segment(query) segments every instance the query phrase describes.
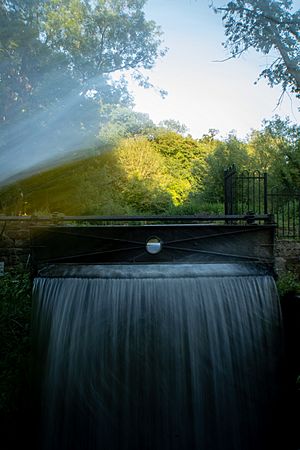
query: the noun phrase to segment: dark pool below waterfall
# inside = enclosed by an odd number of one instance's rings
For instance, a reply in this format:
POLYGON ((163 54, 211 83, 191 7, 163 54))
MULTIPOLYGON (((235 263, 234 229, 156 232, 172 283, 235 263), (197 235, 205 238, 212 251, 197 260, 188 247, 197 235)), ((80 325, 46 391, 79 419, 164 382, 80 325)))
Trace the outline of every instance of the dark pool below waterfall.
POLYGON ((40 383, 39 389, 41 402, 40 450, 264 450, 274 448, 280 437, 279 403, 281 392, 282 329, 279 303, 273 278, 254 266, 231 264, 193 264, 166 265, 55 266, 46 268, 34 282, 34 331, 37 343, 36 358, 40 383))

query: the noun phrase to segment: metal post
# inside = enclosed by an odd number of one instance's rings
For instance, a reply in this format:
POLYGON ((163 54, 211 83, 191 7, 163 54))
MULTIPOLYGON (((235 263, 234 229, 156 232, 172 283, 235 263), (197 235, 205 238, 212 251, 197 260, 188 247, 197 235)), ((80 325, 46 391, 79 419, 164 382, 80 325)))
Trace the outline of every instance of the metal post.
POLYGON ((224 172, 224 214, 227 215, 228 215, 228 203, 227 205, 228 199, 227 182, 227 178, 228 170, 230 169, 225 169, 224 172))
POLYGON ((266 172, 264 172, 264 205, 264 214, 268 214, 268 187, 267 183, 268 179, 268 176, 266 172))

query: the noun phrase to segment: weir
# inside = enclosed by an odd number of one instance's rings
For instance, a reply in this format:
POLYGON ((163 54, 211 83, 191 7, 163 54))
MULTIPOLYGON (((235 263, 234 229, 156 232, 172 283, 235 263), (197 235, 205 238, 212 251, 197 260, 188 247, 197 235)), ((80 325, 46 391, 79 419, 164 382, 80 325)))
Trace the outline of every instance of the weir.
POLYGON ((274 448, 280 438, 280 418, 282 347, 281 314, 272 272, 273 256, 273 227, 269 225, 164 225, 93 227, 32 227, 32 259, 35 266, 34 294, 35 314, 34 322, 41 402, 40 448, 44 450, 263 450, 274 448))

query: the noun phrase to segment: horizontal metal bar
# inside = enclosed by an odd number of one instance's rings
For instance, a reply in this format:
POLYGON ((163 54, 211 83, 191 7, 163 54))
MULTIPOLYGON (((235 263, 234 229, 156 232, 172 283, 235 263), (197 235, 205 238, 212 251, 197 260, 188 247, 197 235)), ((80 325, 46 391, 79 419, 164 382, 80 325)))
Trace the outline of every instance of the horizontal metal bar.
POLYGON ((266 258, 262 259, 257 257, 250 256, 237 254, 232 254, 223 252, 219 252, 202 250, 194 249, 190 249, 183 247, 172 246, 164 245, 165 248, 169 249, 173 249, 187 252, 192 253, 198 253, 217 256, 221 256, 238 258, 244 260, 258 261, 265 262, 272 262, 272 258, 266 258))
POLYGON ((0 215, 0 222, 19 221, 34 222, 32 223, 41 222, 65 222, 70 221, 83 222, 85 221, 94 222, 127 222, 138 221, 142 222, 149 221, 171 221, 175 222, 205 221, 228 221, 249 220, 253 221, 255 220, 270 221, 270 215, 266 214, 250 215, 194 215, 172 216, 155 215, 149 216, 97 216, 93 215, 87 216, 66 216, 62 215, 44 216, 10 216, 0 215))
POLYGON ((60 261, 82 257, 98 255, 109 254, 120 252, 128 251, 142 248, 142 246, 137 246, 139 247, 135 247, 119 248, 101 251, 88 252, 74 254, 61 257, 52 258, 45 260, 48 262, 53 262, 60 261))

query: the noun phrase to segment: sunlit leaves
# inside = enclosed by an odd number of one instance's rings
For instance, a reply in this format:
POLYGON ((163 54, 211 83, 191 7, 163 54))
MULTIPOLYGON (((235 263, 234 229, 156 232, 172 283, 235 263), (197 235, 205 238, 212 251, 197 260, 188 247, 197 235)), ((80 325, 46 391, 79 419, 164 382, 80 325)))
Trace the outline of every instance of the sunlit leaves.
POLYGON ((134 70, 142 85, 151 86, 150 81, 143 75, 139 73, 140 69, 151 69, 157 58, 163 55, 165 51, 162 46, 162 32, 154 22, 145 18, 143 8, 145 1, 139 0, 99 0, 91 2, 86 0, 12 0, 0 3, 0 61, 1 75, 0 100, 1 98, 0 115, 2 122, 6 124, 15 119, 25 111, 31 113, 47 108, 57 102, 64 102, 66 98, 75 87, 78 95, 93 91, 96 93, 89 103, 93 107, 92 100, 113 103, 125 103, 128 99, 127 87, 124 80, 120 83, 109 77, 112 72, 134 70))
POLYGON ((96 1, 92 3, 87 1, 73 0, 53 0, 46 3, 44 18, 44 28, 47 38, 47 42, 53 50, 64 53, 67 57, 74 70, 78 70, 81 75, 85 77, 94 76, 98 73, 109 73, 121 70, 144 68, 148 69, 152 68, 157 57, 161 55, 161 32, 154 22, 145 19, 142 7, 145 2, 135 0, 96 1))
POLYGON ((168 188, 171 182, 171 178, 167 170, 164 159, 148 140, 144 138, 133 138, 123 141, 115 151, 116 171, 116 188, 122 197, 122 202, 130 206, 132 210, 147 213, 159 213, 164 211, 171 203, 171 196, 168 188))

